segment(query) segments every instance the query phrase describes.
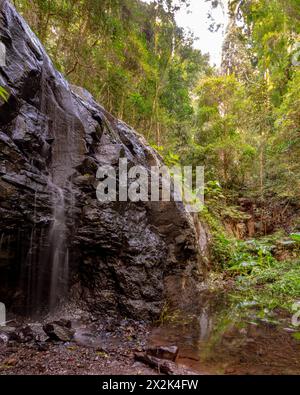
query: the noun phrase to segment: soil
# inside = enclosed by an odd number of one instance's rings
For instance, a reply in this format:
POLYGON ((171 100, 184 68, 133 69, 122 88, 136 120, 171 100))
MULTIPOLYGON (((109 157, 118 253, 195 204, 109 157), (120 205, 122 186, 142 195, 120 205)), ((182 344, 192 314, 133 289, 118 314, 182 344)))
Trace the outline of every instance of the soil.
POLYGON ((111 351, 106 354, 98 352, 94 349, 81 346, 76 346, 68 344, 49 344, 48 351, 38 351, 34 346, 26 344, 16 345, 0 345, 0 374, 3 375, 141 375, 139 374, 152 375, 157 373, 143 364, 135 361, 131 350, 122 350, 111 351))
MULTIPOLYGON (((149 331, 145 324, 133 321, 124 320, 120 322, 85 323, 77 322, 73 323, 75 330, 75 335, 73 340, 69 342, 51 341, 45 335, 45 340, 17 341, 0 342, 0 375, 125 375, 156 374, 156 372, 134 359, 134 351, 143 351, 149 331)), ((42 323, 34 323, 35 329, 39 334, 43 333, 42 323)))

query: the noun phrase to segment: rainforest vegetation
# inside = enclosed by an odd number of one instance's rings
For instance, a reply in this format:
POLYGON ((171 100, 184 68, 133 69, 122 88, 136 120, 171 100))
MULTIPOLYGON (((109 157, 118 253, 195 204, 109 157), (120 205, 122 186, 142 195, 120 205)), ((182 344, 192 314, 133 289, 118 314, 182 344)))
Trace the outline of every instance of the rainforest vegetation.
MULTIPOLYGON (((179 7, 188 7, 188 1, 176 2, 162 0, 147 4, 138 0, 50 0, 14 0, 15 4, 41 40, 58 69, 73 83, 89 90, 104 107, 143 134, 164 157, 167 163, 205 165, 207 207, 202 214, 209 223, 212 233, 212 264, 214 269, 247 274, 259 271, 266 265, 268 271, 272 266, 282 282, 282 263, 277 267, 266 246, 257 249, 259 257, 254 256, 236 240, 264 236, 277 233, 281 238, 299 230, 300 161, 299 102, 300 69, 299 65, 300 5, 297 0, 265 0, 229 1, 230 18, 224 43, 221 69, 210 66, 208 56, 193 48, 194 36, 176 25, 175 14, 179 7)), ((292 296, 300 296, 299 267, 292 265, 286 276, 291 276, 296 286, 290 285, 292 296)), ((212 1, 212 29, 218 28, 218 23, 213 21, 214 8, 222 6, 221 2, 212 1)))
MULTIPOLYGON (((194 37, 177 26, 174 17, 176 8, 171 1, 163 0, 149 4, 136 0, 90 0, 66 1, 14 0, 15 4, 43 43, 58 69, 73 83, 88 89, 105 108, 135 128, 151 142, 165 151, 176 153, 181 163, 197 162, 206 165, 206 181, 219 181, 226 196, 235 195, 255 196, 262 204, 270 199, 292 201, 299 197, 299 181, 298 86, 300 75, 297 58, 299 47, 299 5, 297 0, 285 1, 278 0, 262 1, 230 1, 230 21, 223 50, 222 70, 215 69, 209 65, 208 56, 193 48, 194 37)), ((187 1, 180 1, 178 6, 185 7, 187 1)), ((217 7, 219 3, 214 1, 212 5, 217 7)))
MULTIPOLYGON (((300 99, 300 0, 228 0, 229 21, 223 46, 222 63, 220 67, 212 66, 209 56, 194 48, 195 36, 177 25, 175 16, 179 8, 189 8, 189 0, 156 0, 149 4, 139 0, 13 0, 14 4, 44 45, 56 68, 73 84, 85 88, 112 114, 137 130, 161 155, 167 164, 205 166, 205 207, 199 215, 210 235, 209 257, 206 262, 211 289, 229 287, 234 301, 238 300, 246 308, 259 307, 262 317, 269 317, 270 312, 279 308, 291 313, 300 297, 300 99)), ((203 0, 211 3, 210 30, 221 28, 214 18, 214 11, 226 3, 221 1, 203 0)), ((0 97, 5 101, 8 93, 0 87, 0 97)), ((161 321, 172 320, 166 312, 161 321)), ((292 335, 299 340, 300 333, 296 331, 292 335)))

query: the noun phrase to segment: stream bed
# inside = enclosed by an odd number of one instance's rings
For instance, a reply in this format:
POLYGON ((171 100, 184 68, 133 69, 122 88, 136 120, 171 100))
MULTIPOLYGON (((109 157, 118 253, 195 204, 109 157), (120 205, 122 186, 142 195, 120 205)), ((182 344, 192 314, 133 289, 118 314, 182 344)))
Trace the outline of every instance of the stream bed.
MULTIPOLYGON (((206 292, 181 310, 168 308, 164 311, 159 322, 151 326, 142 321, 110 319, 106 321, 92 320, 87 317, 83 320, 84 312, 79 310, 77 318, 70 321, 62 319, 62 326, 57 333, 64 336, 72 331, 73 335, 66 339, 55 341, 48 340, 43 328, 44 322, 23 322, 13 317, 3 333, 14 334, 11 341, 5 341, 6 334, 0 335, 0 374, 159 374, 160 371, 136 360, 136 353, 142 352, 146 354, 148 349, 172 346, 177 346, 179 351, 173 368, 176 374, 251 375, 290 374, 295 375, 300 373, 300 351, 299 328, 292 326, 292 315, 283 310, 271 311, 259 308, 255 303, 243 302, 237 297, 227 292, 210 293, 206 292), (71 323, 70 330, 65 326, 64 321, 71 323)), ((66 312, 60 316, 69 317, 66 312)))

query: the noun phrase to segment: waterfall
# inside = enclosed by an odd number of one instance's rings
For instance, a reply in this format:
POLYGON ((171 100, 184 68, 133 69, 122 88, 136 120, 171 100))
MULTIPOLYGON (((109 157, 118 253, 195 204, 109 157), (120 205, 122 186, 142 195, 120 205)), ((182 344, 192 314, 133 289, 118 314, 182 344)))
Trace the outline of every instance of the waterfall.
POLYGON ((6 309, 5 305, 1 302, 0 303, 0 327, 3 326, 5 326, 6 320, 6 309))
MULTIPOLYGON (((73 114, 64 113, 56 102, 53 103, 46 100, 51 90, 43 70, 41 88, 41 97, 40 110, 42 114, 46 114, 49 120, 47 133, 53 138, 53 142, 51 146, 51 162, 47 185, 49 193, 52 210, 51 221, 50 226, 45 235, 41 235, 40 250, 37 262, 39 274, 37 278, 37 282, 33 285, 36 291, 34 304, 36 312, 43 311, 54 312, 59 303, 66 299, 68 293, 69 277, 69 262, 68 235, 68 229, 67 222, 70 208, 74 201, 70 203, 67 197, 69 193, 68 180, 73 171, 72 160, 72 155, 74 143, 74 118, 73 114)), ((68 92, 71 104, 71 111, 73 106, 71 92, 68 92)), ((45 132, 41 129, 41 133, 45 132)))
MULTIPOLYGON (((26 314, 30 316, 38 316, 46 312, 53 312, 60 302, 67 296, 69 279, 69 251, 67 247, 67 235, 66 214, 65 191, 53 183, 49 177, 48 184, 49 193, 52 208, 51 223, 48 229, 38 229, 34 223, 29 239, 29 243, 26 263, 21 274, 22 288, 26 293, 26 314)), ((37 198, 33 203, 37 205, 37 198)))
POLYGON ((78 149, 75 144, 77 129, 81 125, 74 106, 71 91, 62 89, 63 95, 56 100, 49 100, 53 95, 53 88, 49 81, 46 67, 42 69, 40 99, 40 107, 37 111, 36 117, 40 120, 40 135, 49 139, 50 143, 45 140, 45 155, 49 155, 49 166, 44 173, 46 184, 44 192, 36 191, 33 197, 32 221, 33 225, 21 243, 26 251, 26 263, 22 265, 21 282, 26 310, 26 314, 30 316, 38 316, 47 312, 53 312, 59 304, 65 300, 68 294, 69 276, 69 256, 71 252, 68 247, 74 219, 74 214, 73 210, 75 197, 70 179, 78 162, 77 153, 78 149), (68 105, 67 111, 63 111, 64 105, 68 105), (44 215, 44 205, 47 210, 44 215))
POLYGON ((60 300, 66 296, 66 292, 68 288, 69 266, 69 252, 66 245, 67 241, 66 235, 67 229, 66 225, 65 206, 65 197, 63 189, 51 183, 53 189, 52 196, 53 218, 53 222, 49 234, 49 254, 50 260, 49 265, 50 273, 50 281, 49 304, 50 311, 53 311, 58 304, 60 300))

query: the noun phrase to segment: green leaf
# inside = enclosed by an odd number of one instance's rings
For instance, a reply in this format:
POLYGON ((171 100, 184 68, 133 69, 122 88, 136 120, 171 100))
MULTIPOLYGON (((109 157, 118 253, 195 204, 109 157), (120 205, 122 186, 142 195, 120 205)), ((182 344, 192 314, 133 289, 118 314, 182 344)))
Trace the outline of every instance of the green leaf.
POLYGON ((294 339, 299 340, 300 340, 300 332, 295 332, 297 333, 293 333, 292 335, 294 339))
POLYGON ((0 99, 5 100, 3 101, 7 101, 9 96, 8 92, 2 87, 0 85, 0 99))
POLYGON ((290 236, 291 239, 297 242, 300 242, 300 233, 292 233, 290 236))

